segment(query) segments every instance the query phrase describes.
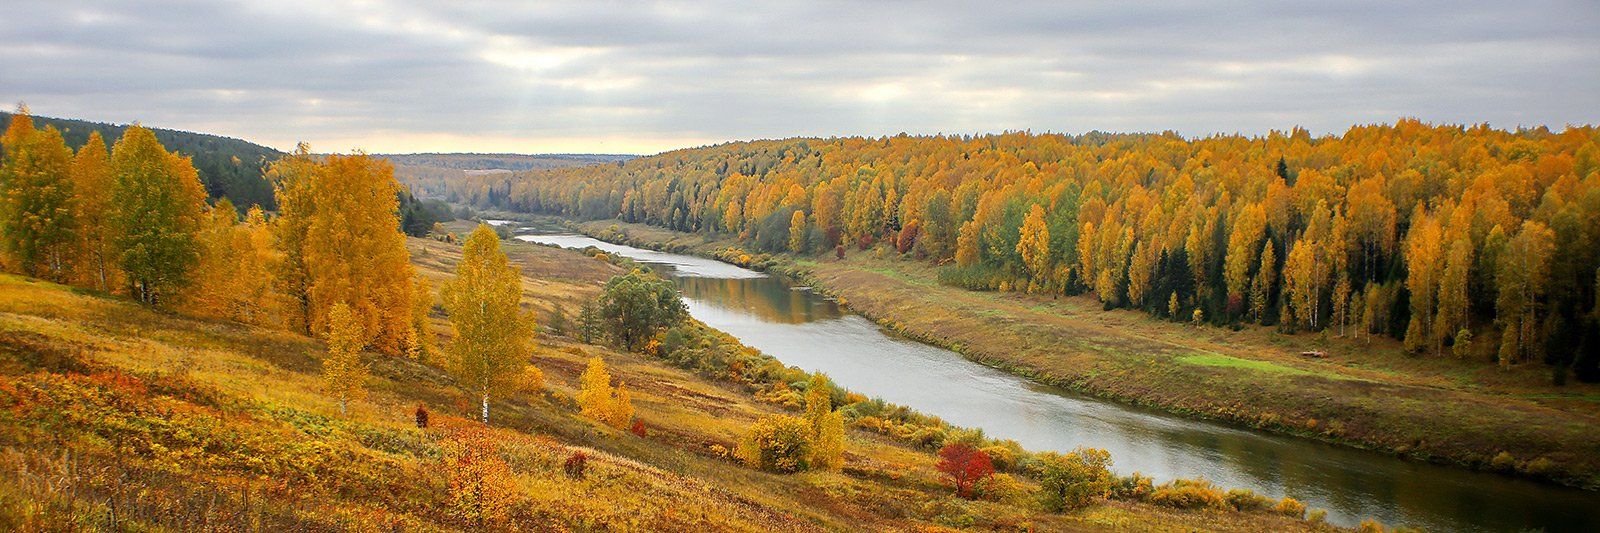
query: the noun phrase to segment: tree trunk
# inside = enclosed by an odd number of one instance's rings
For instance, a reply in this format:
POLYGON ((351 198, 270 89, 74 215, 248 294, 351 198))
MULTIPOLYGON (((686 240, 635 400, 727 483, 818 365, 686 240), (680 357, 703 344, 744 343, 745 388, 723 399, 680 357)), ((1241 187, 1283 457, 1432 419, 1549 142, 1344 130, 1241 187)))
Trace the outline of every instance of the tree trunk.
POLYGON ((489 417, 489 395, 486 393, 481 396, 481 411, 482 421, 485 425, 489 425, 490 420, 489 417))

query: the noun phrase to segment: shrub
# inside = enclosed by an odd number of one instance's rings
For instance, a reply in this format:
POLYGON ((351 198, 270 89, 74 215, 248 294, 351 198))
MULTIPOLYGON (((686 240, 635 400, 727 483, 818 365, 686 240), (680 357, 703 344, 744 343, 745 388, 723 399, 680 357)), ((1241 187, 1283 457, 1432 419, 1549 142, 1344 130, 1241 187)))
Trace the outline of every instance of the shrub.
POLYGON ((944 430, 934 427, 922 427, 909 436, 909 440, 915 445, 924 448, 930 449, 942 447, 945 440, 946 434, 944 430))
POLYGON ((972 493, 975 498, 987 501, 1000 502, 1014 502, 1019 500, 1026 494, 1028 489, 1022 482, 1012 475, 1001 473, 997 473, 986 477, 973 484, 972 493))
POLYGON ((1527 473, 1539 475, 1548 475, 1554 473, 1557 468, 1556 463, 1547 457, 1541 457, 1527 463, 1525 470, 1527 473))
POLYGON ((519 496, 514 477, 504 459, 500 457, 497 443, 484 431, 467 429, 458 431, 441 443, 441 468, 445 473, 448 492, 448 513, 460 523, 478 528, 500 523, 506 519, 519 496))
POLYGON ((1308 522, 1316 524, 1324 523, 1326 521, 1327 511, 1319 508, 1310 510, 1304 519, 1308 522))
POLYGON ((776 415, 763 418, 752 425, 740 443, 737 454, 749 467, 781 473, 789 473, 809 469, 812 444, 810 440, 810 427, 802 418, 785 415, 776 415))
POLYGON ((644 423, 640 420, 635 419, 630 429, 631 432, 635 435, 642 438, 647 436, 647 429, 644 423))
POLYGON ((1104 496, 1109 492, 1113 475, 1109 472, 1110 460, 1109 453, 1104 450, 1091 448, 1079 448, 1065 455, 1050 453, 1041 454, 1038 469, 1042 487, 1045 507, 1054 511, 1063 511, 1081 508, 1104 496))
MULTIPOLYGON (((1230 506, 1239 511, 1250 511, 1263 510, 1273 506, 1274 502, 1270 498, 1260 495, 1249 489, 1236 489, 1228 490, 1225 497, 1230 506)), ((1290 501, 1286 497, 1285 501, 1290 501)), ((1303 511, 1303 504, 1301 508, 1303 511)))
POLYGON ((517 385, 520 391, 529 394, 535 394, 543 390, 544 384, 544 375, 542 370, 532 365, 527 365, 523 369, 517 380, 517 385))
POLYGON ((1125 477, 1116 477, 1112 482, 1109 496, 1114 499, 1135 501, 1146 499, 1154 491, 1152 478, 1145 476, 1138 472, 1125 477))
POLYGON ((1299 501, 1289 497, 1283 497, 1273 508, 1273 512, 1293 517, 1299 519, 1304 518, 1306 511, 1306 505, 1299 501))
POLYGON ((964 444, 975 449, 982 447, 985 440, 982 429, 952 428, 945 432, 945 436, 942 444, 947 445, 953 443, 959 443, 964 444))
POLYGON ((980 451, 989 456, 994 466, 997 471, 1015 471, 1017 464, 1016 452, 1011 448, 1001 445, 994 445, 981 448, 980 451))
POLYGON ((418 428, 427 428, 429 424, 429 420, 430 414, 423 404, 419 403, 414 412, 415 423, 418 428))
POLYGON ((1366 519, 1361 522, 1357 528, 1358 533, 1384 533, 1385 529, 1381 523, 1373 519, 1366 519))
POLYGON ((822 416, 813 427, 813 464, 818 468, 830 470, 837 470, 843 467, 844 463, 845 437, 845 425, 843 415, 838 411, 830 411, 822 416))
POLYGON ((1512 455, 1505 451, 1501 451, 1491 459, 1490 466, 1495 470, 1504 472, 1508 472, 1514 470, 1516 465, 1516 459, 1512 455))
POLYGON ((582 451, 575 451, 564 462, 563 469, 566 476, 571 479, 584 479, 587 466, 588 455, 582 451))
POLYGON ((965 443, 954 442, 944 446, 939 452, 940 460, 935 467, 955 485, 957 495, 965 498, 970 496, 973 484, 994 474, 994 470, 990 458, 982 452, 965 443))
POLYGON ((1225 510, 1231 507, 1222 491, 1209 482, 1202 479, 1194 480, 1178 479, 1156 488, 1150 496, 1149 501, 1161 505, 1184 509, 1193 509, 1208 508, 1225 510))

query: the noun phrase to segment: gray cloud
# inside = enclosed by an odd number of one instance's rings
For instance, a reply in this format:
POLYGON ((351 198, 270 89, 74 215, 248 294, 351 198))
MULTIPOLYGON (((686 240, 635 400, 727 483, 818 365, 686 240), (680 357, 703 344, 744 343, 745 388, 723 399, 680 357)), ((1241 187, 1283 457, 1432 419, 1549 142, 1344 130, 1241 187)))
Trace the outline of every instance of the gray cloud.
POLYGON ((657 3, 328 0, 247 3, 154 1, 80 2, 13 0, 0 8, 0 99, 28 102, 36 113, 218 132, 285 147, 304 139, 323 149, 506 151, 651 151, 724 140, 803 135, 1092 130, 1256 133, 1302 125, 1322 134, 1410 115, 1431 121, 1516 127, 1600 122, 1600 5, 1591 1, 1445 2, 1250 3, 1173 1, 1147 5, 1031 3, 876 2, 661 2, 657 3))

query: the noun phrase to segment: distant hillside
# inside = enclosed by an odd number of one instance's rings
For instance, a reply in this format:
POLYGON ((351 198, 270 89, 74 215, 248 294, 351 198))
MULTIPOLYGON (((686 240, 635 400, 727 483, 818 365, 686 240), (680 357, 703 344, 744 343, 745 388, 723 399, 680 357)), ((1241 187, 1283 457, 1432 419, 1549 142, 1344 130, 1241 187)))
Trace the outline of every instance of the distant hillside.
POLYGON ((399 165, 435 167, 460 170, 524 170, 558 168, 603 163, 610 163, 632 159, 637 156, 622 154, 492 154, 470 153, 423 153, 419 154, 376 154, 399 165))
MULTIPOLYGON (((275 149, 238 139, 215 135, 157 128, 150 128, 166 148, 192 158, 208 196, 214 199, 225 196, 242 208, 252 205, 260 205, 267 209, 275 209, 272 188, 264 176, 265 166, 285 154, 275 149)), ((99 131, 108 144, 114 144, 127 126, 73 119, 33 116, 37 126, 51 126, 61 130, 67 144, 75 150, 85 144, 92 131, 99 131)), ((12 114, 0 111, 0 131, 9 126, 12 114)))
POLYGON ((447 183, 470 176, 529 170, 544 170, 626 162, 638 156, 621 154, 495 154, 473 153, 422 153, 418 154, 374 154, 395 164, 396 177, 419 198, 438 198, 444 196, 447 183))

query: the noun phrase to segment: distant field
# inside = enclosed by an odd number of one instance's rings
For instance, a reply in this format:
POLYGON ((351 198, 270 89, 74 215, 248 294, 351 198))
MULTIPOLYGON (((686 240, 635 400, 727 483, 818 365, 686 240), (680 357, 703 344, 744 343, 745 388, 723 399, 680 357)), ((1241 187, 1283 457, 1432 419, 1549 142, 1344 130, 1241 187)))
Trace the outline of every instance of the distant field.
POLYGON ((424 153, 420 154, 376 154, 394 164, 397 179, 411 189, 414 194, 422 198, 437 198, 442 196, 449 182, 470 177, 517 172, 613 163, 631 159, 637 156, 622 154, 490 154, 468 153, 424 153))
POLYGON ((526 170, 556 168, 622 161, 631 159, 637 156, 624 154, 502 154, 458 153, 422 153, 420 154, 374 154, 398 165, 423 166, 462 170, 526 170))

